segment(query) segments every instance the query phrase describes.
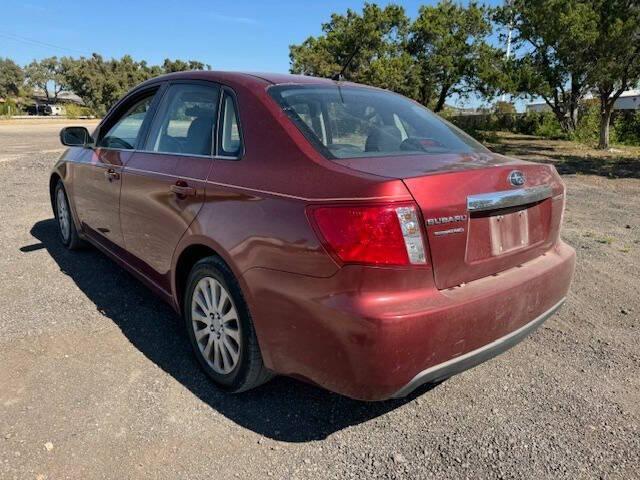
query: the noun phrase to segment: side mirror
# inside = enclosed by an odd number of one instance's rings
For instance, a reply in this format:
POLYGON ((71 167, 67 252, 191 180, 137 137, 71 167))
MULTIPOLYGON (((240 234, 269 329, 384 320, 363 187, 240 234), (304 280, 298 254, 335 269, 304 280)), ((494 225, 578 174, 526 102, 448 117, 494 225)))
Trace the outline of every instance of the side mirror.
POLYGON ((63 145, 68 146, 86 146, 92 144, 93 140, 87 129, 85 127, 77 126, 64 127, 60 132, 60 140, 63 145))

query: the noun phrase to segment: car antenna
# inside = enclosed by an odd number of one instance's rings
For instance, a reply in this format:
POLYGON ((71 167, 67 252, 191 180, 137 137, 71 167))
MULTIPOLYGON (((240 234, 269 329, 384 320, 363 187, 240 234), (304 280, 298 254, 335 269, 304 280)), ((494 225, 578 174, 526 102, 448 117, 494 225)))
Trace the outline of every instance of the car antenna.
MULTIPOLYGON (((335 74, 331 79, 337 82, 340 82, 344 80, 344 74, 347 69, 350 65, 353 59, 360 49, 360 44, 358 44, 349 57, 339 73, 335 74)), ((344 97, 343 99, 340 83, 337 84, 339 94, 340 94, 341 101, 344 105, 344 97)))
POLYGON ((343 81, 344 79, 344 74, 347 69, 350 65, 355 56, 359 51, 360 49, 360 45, 358 44, 351 54, 342 68, 340 72, 332 76, 331 79, 335 81, 343 81))

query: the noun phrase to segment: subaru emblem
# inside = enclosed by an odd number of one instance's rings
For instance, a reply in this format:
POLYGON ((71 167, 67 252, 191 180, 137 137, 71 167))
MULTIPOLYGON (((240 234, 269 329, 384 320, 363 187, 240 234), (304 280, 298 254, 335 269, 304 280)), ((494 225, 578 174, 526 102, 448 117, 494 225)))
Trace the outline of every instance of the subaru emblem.
POLYGON ((509 183, 514 186, 520 186, 524 185, 525 181, 525 177, 524 175, 521 171, 515 170, 511 172, 510 172, 508 176, 509 183))

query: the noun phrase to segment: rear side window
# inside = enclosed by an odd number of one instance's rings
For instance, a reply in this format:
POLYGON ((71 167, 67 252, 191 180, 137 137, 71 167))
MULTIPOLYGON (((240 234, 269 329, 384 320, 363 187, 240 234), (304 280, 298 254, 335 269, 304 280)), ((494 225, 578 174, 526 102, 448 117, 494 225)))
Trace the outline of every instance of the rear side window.
POLYGON ((164 97, 151 127, 145 147, 147 151, 193 155, 212 155, 212 144, 219 94, 219 87, 196 84, 176 84, 169 87, 164 97))
POLYGON ((387 91, 353 86, 313 86, 291 85, 270 87, 269 93, 288 116, 319 151, 328 158, 335 159, 361 157, 373 157, 435 154, 485 152, 486 148, 469 136, 419 104, 399 95, 387 91))
POLYGON ((238 117, 238 113, 236 107, 233 97, 226 92, 223 98, 222 105, 221 120, 222 124, 219 130, 219 147, 218 155, 233 157, 240 157, 242 150, 242 142, 238 117))
POLYGON ((129 108, 125 112, 121 117, 119 117, 98 142, 99 147, 119 149, 135 149, 142 125, 151 106, 155 93, 155 91, 137 101, 129 108))

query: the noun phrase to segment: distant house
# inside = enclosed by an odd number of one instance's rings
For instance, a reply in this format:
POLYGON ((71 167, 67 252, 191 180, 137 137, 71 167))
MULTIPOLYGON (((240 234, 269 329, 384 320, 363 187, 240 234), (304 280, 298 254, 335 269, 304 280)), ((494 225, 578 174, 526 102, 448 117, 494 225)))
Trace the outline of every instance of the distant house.
POLYGON ((623 93, 615 103, 614 108, 617 110, 636 110, 640 109, 640 90, 630 90, 623 93))
POLYGON ((458 107, 453 105, 445 104, 444 109, 446 112, 450 112, 453 115, 465 116, 472 115, 480 115, 490 113, 490 109, 482 108, 458 107))
MULTIPOLYGON (((80 105, 84 105, 83 100, 79 96, 72 92, 63 91, 58 94, 57 100, 55 103, 69 104, 70 103, 80 105)), ((34 89, 32 93, 31 98, 38 104, 43 104, 48 102, 47 97, 44 91, 40 89, 34 89)), ((53 101, 48 103, 54 103, 53 101)))
POLYGON ((551 109, 549 105, 545 102, 537 102, 526 105, 526 112, 537 112, 535 113, 547 112, 551 111, 551 109))
MULTIPOLYGON (((630 90, 623 92, 614 105, 614 110, 640 110, 640 90, 636 89, 637 90, 630 90)), ((526 112, 546 112, 551 111, 551 108, 544 102, 534 102, 526 106, 526 112)), ((588 93, 583 100, 591 100, 597 98, 594 94, 588 93)))

